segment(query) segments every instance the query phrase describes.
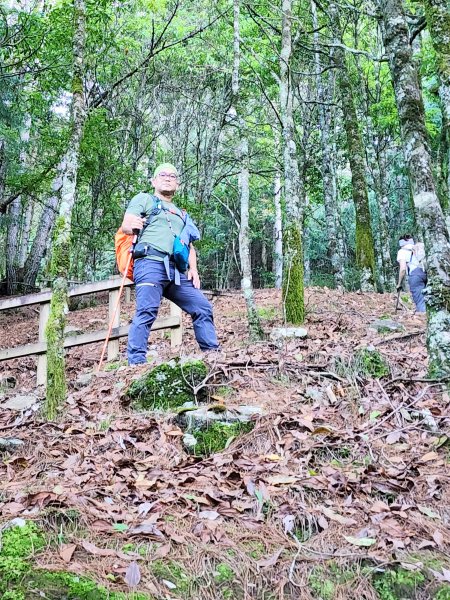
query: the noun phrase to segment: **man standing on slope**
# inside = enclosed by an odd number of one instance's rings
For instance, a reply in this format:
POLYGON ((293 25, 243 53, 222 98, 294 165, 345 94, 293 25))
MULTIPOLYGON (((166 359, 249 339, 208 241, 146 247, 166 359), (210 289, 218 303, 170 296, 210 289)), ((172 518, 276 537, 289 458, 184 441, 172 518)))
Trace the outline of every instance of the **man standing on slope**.
POLYGON ((136 313, 129 331, 127 352, 129 364, 141 364, 146 362, 147 345, 151 326, 156 319, 162 296, 175 303, 192 317, 195 336, 201 350, 213 350, 219 347, 213 320, 212 307, 200 290, 200 281, 197 269, 197 258, 192 242, 200 238, 199 231, 188 215, 173 204, 173 198, 179 186, 179 180, 176 168, 168 162, 156 168, 151 182, 154 188, 154 194, 139 193, 131 201, 123 218, 122 231, 126 234, 132 234, 134 230, 139 230, 138 243, 135 248, 133 276, 136 286, 136 313), (174 261, 174 240, 178 235, 189 250, 187 275, 179 271, 174 261))

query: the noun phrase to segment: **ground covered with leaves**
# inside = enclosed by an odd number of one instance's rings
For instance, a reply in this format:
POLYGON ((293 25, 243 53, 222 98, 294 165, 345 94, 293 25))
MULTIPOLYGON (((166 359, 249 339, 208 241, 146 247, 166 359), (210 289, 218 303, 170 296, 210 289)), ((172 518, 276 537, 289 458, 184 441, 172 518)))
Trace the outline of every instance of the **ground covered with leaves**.
MULTIPOLYGON (((307 337, 281 341, 270 333, 283 324, 279 291, 259 290, 256 301, 268 339, 257 343, 248 342, 244 304, 239 293, 226 293, 213 299, 222 352, 206 356, 208 374, 195 392, 230 410, 241 405, 260 407, 263 415, 252 417, 253 428, 230 437, 225 449, 203 457, 187 452, 177 417, 169 411, 132 408, 124 393, 132 382, 154 366, 170 358, 170 344, 164 331, 152 335, 148 366, 130 368, 118 361, 89 379, 100 354, 99 344, 68 352, 69 396, 59 421, 47 424, 38 413, 42 391, 34 389, 35 366, 33 357, 3 364, 0 437, 21 440, 23 445, 3 451, 0 467, 2 542, 0 553, 0 599, 13 600, 25 598, 246 599, 450 599, 450 432, 450 404, 446 383, 426 378, 425 320, 406 309, 396 313, 392 295, 347 293, 320 288, 308 290, 307 337), (17 393, 36 395, 36 404, 20 412, 4 406, 17 393)), ((0 315, 2 346, 36 340, 38 315, 24 310, 0 315)), ((100 299, 98 304, 70 313, 70 323, 86 331, 105 321, 108 307, 100 299)), ((183 355, 200 357, 187 318, 183 355)), ((134 313, 130 303, 121 314, 124 322, 134 313)))

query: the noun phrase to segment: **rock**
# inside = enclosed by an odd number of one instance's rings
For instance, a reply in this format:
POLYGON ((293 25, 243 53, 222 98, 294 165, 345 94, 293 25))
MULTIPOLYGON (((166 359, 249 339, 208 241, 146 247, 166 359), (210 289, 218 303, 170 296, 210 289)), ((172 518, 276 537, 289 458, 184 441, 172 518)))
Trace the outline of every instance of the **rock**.
POLYGON ((404 331, 404 326, 390 319, 377 319, 370 324, 370 329, 375 329, 379 333, 386 333, 398 331, 404 331))
POLYGON ((93 373, 81 373, 77 378, 74 383, 74 387, 77 389, 80 389, 89 385, 91 382, 93 378, 93 373))
POLYGON ((67 337, 75 336, 84 333, 82 329, 76 326, 69 325, 64 328, 64 335, 67 337))
POLYGON ((12 451, 12 452, 24 444, 22 440, 14 438, 0 438, 0 451, 12 451))
POLYGON ((263 415, 264 413, 261 407, 249 406, 241 406, 236 410, 231 410, 223 406, 206 405, 190 410, 181 410, 177 420, 181 427, 189 431, 205 427, 209 423, 218 422, 227 424, 238 423, 246 423, 250 422, 253 415, 263 415))
POLYGON ((264 415, 264 411, 261 407, 257 406, 240 405, 238 408, 240 415, 249 417, 249 418, 253 416, 254 415, 260 415, 260 416, 264 415))
POLYGON ((25 410, 33 406, 39 402, 39 400, 36 396, 32 395, 17 395, 10 399, 6 402, 1 405, 1 408, 20 411, 25 410))
POLYGON ((270 335, 271 339, 276 341, 281 339, 298 338, 303 338, 307 337, 308 333, 307 329, 302 327, 285 327, 273 329, 270 335))
POLYGON ((321 402, 324 398, 323 390, 321 390, 315 387, 308 386, 305 391, 305 396, 316 402, 321 402))
POLYGON ((13 389, 16 385, 16 379, 14 376, 10 375, 4 375, 0 377, 0 387, 5 388, 13 389))
POLYGON ((188 449, 190 449, 194 448, 197 444, 197 440, 194 435, 187 433, 183 436, 183 442, 184 446, 188 449))

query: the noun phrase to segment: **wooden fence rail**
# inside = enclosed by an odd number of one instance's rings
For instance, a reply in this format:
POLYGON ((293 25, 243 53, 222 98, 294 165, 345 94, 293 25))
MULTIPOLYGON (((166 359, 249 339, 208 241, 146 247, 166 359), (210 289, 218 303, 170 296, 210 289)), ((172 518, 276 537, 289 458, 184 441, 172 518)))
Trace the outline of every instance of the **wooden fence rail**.
MULTIPOLYGON (((37 374, 37 385, 45 385, 46 381, 47 357, 46 358, 47 344, 45 340, 45 330, 49 315, 52 294, 50 290, 18 297, 13 297, 0 300, 0 311, 27 306, 40 305, 38 342, 0 350, 0 362, 11 359, 32 355, 38 355, 37 374)), ((109 291, 109 306, 108 325, 112 318, 115 305, 118 297, 121 280, 121 276, 115 276, 110 279, 76 286, 69 289, 69 297, 77 297, 103 291, 109 291)), ((156 319, 151 330, 171 329, 171 346, 174 350, 182 344, 182 310, 174 304, 170 302, 170 316, 156 319)), ((108 361, 116 360, 119 356, 119 339, 128 335, 130 325, 120 326, 120 303, 115 317, 112 331, 108 345, 108 361)), ((66 336, 64 344, 65 348, 84 345, 106 340, 107 329, 73 336, 66 336)), ((125 287, 129 288, 133 284, 130 280, 126 280, 125 287)))

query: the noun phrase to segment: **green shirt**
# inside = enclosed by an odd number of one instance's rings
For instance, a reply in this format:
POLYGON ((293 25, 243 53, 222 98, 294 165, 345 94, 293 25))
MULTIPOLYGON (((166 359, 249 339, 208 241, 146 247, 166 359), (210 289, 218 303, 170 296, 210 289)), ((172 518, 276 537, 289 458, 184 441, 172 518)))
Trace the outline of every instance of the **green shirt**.
MULTIPOLYGON (((145 229, 141 237, 139 238, 139 242, 150 244, 153 248, 172 255, 173 249, 174 234, 179 236, 184 226, 184 217, 182 211, 175 206, 172 202, 161 201, 162 210, 155 216, 151 217, 151 222, 145 229), (168 222, 169 218, 173 230, 173 234, 168 222)), ((148 216, 154 206, 154 197, 150 194, 142 192, 134 196, 125 212, 138 216, 145 212, 148 216)), ((150 257, 153 259, 158 259, 158 257, 150 257)))

